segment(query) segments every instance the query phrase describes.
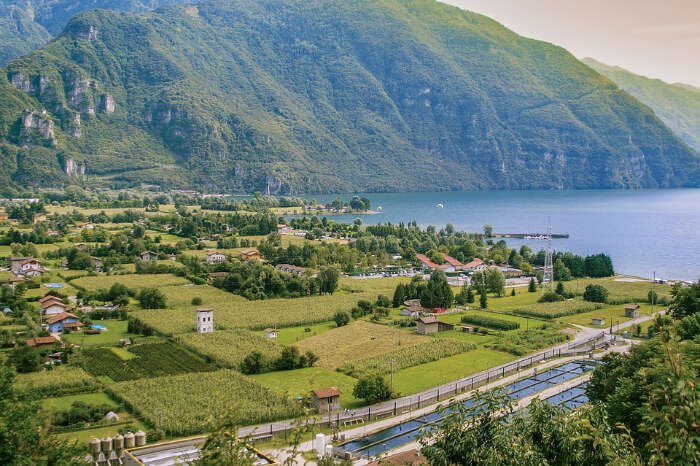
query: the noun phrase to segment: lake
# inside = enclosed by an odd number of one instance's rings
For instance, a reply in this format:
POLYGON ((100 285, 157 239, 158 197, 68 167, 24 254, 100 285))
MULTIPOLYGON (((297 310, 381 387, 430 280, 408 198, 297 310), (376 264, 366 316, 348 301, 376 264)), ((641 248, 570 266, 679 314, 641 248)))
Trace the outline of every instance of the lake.
MULTIPOLYGON (((441 227, 451 222, 459 231, 482 232, 484 224, 492 224, 494 233, 527 233, 544 232, 549 218, 554 233, 570 233, 570 238, 553 240, 554 249, 584 255, 602 252, 611 255, 617 272, 649 277, 655 272, 658 278, 693 280, 700 278, 700 189, 680 189, 676 190, 602 190, 580 191, 508 191, 362 194, 372 201, 372 209, 383 208, 379 214, 328 216, 333 219, 346 222, 359 217, 364 223, 407 222, 415 220, 421 226, 433 225, 441 227), (445 208, 436 207, 440 202, 445 208)), ((508 239, 509 247, 518 247, 525 243, 535 251, 545 246, 544 241, 508 239)), ((338 196, 323 196, 313 196, 320 202, 327 202, 338 196)), ((339 195, 348 200, 350 194, 339 195)))

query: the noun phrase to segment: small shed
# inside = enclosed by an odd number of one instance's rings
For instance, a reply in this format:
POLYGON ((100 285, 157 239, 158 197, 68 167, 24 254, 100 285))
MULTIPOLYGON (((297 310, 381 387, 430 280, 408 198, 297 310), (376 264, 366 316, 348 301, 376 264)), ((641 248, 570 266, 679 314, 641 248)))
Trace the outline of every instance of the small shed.
POLYGON ((126 348, 130 347, 132 343, 131 339, 127 337, 128 338, 121 338, 119 341, 119 346, 125 348, 126 348))
POLYGON ((267 328, 264 330, 267 338, 277 338, 278 334, 277 330, 272 328, 267 328))
POLYGON ((601 317, 592 317, 591 321, 592 323, 592 325, 605 325, 605 318, 601 317))
POLYGON ((311 393, 311 404, 314 410, 318 413, 327 413, 340 409, 339 400, 341 393, 337 387, 329 387, 329 388, 314 390, 311 393))
POLYGON ((461 326, 461 331, 465 333, 473 333, 474 331, 474 327, 470 326, 461 326))
POLYGON ((452 324, 441 322, 437 317, 433 316, 429 316, 418 319, 417 326, 417 333, 422 334, 432 334, 452 330, 455 326, 452 324))
POLYGON ((639 313, 640 307, 638 304, 625 304, 624 309, 625 317, 634 318, 639 317, 639 313))
POLYGON ((119 415, 112 411, 109 411, 105 416, 105 420, 110 421, 119 421, 119 415))

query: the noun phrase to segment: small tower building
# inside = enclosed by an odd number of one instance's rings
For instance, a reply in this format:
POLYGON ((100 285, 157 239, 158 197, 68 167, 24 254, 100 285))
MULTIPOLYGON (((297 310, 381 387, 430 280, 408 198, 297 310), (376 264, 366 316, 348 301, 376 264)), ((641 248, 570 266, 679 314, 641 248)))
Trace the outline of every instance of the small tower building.
POLYGON ((209 308, 197 308, 197 331, 200 333, 210 333, 214 331, 213 314, 213 309, 209 308))

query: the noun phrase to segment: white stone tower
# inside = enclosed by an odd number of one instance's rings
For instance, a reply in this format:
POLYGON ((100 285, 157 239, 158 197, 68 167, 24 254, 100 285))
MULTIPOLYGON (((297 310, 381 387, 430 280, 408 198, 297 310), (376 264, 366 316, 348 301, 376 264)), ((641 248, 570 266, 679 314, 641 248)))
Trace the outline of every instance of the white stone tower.
POLYGON ((209 308, 197 308, 197 331, 200 333, 210 333, 214 331, 213 314, 213 309, 209 308))

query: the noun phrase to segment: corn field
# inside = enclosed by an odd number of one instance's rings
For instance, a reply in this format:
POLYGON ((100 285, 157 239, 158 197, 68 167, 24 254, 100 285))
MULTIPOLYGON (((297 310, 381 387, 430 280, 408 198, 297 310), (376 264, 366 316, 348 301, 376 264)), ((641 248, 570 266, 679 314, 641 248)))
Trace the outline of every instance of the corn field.
POLYGON ((559 302, 539 303, 533 304, 523 308, 514 309, 513 313, 520 315, 546 319, 552 319, 571 315, 593 311, 605 307, 601 304, 597 303, 593 303, 577 300, 568 300, 559 302))
POLYGON ((221 416, 226 416, 228 420, 238 425, 248 425, 295 417, 301 413, 301 405, 282 394, 267 388, 233 370, 223 369, 215 372, 197 373, 141 379, 127 382, 121 382, 111 385, 109 389, 113 396, 126 404, 127 408, 156 428, 160 428, 170 435, 192 435, 213 430, 221 416))
POLYGON ((253 333, 244 329, 235 329, 231 330, 224 330, 206 334, 190 333, 177 335, 176 340, 199 354, 210 357, 224 366, 231 368, 237 368, 245 357, 253 351, 259 351, 267 361, 276 359, 280 356, 283 346, 276 344, 268 338, 253 333))
POLYGON ((361 359, 345 364, 338 368, 338 371, 354 377, 359 377, 368 373, 388 374, 392 368, 391 361, 394 361, 392 370, 396 371, 438 360, 475 349, 476 345, 452 339, 434 339, 427 342, 394 350, 377 356, 361 359))
POLYGON ((82 369, 78 367, 68 366, 60 366, 55 369, 17 375, 14 384, 15 389, 21 392, 34 394, 38 396, 59 396, 92 391, 98 388, 96 381, 87 373, 82 369))

